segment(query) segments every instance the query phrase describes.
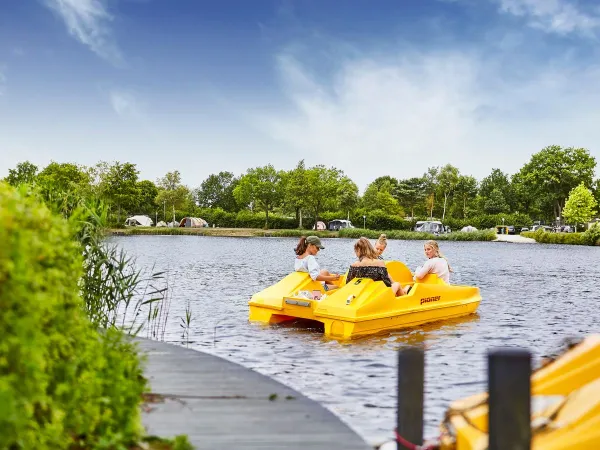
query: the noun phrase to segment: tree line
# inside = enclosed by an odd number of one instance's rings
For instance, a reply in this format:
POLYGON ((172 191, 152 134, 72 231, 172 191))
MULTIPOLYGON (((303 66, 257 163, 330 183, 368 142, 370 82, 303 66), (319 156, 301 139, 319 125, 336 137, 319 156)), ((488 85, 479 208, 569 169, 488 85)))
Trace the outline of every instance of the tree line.
MULTIPOLYGON (((517 173, 510 175, 496 168, 480 181, 450 164, 429 167, 422 176, 402 179, 384 175, 373 180, 361 195, 357 186, 342 170, 322 165, 307 167, 303 159, 291 170, 278 170, 271 165, 251 168, 238 176, 226 170, 210 175, 195 187, 183 185, 179 170, 169 172, 155 181, 141 180, 136 164, 128 162, 100 162, 91 167, 68 163, 52 162, 41 170, 27 160, 10 169, 5 181, 12 185, 27 183, 35 186, 49 198, 56 192, 67 192, 74 201, 92 196, 102 200, 108 205, 112 224, 122 224, 127 215, 142 214, 165 221, 186 216, 237 217, 260 216, 268 228, 276 218, 286 218, 288 226, 311 227, 319 219, 352 217, 356 221, 368 217, 370 225, 375 225, 374 218, 380 217, 391 228, 400 221, 413 221, 419 218, 437 218, 446 222, 469 223, 482 216, 511 215, 524 222, 539 220, 550 223, 564 215, 563 210, 571 192, 578 187, 585 190, 594 203, 600 202, 600 179, 595 177, 596 160, 586 148, 564 148, 554 145, 533 154, 517 173)), ((570 218, 576 201, 565 211, 570 218)), ((594 215, 594 207, 587 207, 589 215, 594 215)))

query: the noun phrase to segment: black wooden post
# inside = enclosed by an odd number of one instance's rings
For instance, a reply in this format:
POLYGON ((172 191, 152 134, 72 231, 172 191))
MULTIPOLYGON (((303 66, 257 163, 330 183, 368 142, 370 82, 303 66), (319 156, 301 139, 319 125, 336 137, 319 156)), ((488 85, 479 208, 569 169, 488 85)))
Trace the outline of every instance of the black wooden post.
MULTIPOLYGON (((398 404, 397 413, 397 432, 399 436, 416 445, 421 445, 423 441, 423 414, 424 392, 424 353, 422 349, 412 348, 409 348, 399 351, 398 364, 398 385, 397 400, 398 404)), ((406 447, 399 442, 396 448, 404 450, 406 447)))
POLYGON ((531 353, 525 350, 515 349, 492 350, 488 354, 489 425, 489 450, 530 450, 531 438, 530 416, 531 386, 530 380, 531 372, 531 353))

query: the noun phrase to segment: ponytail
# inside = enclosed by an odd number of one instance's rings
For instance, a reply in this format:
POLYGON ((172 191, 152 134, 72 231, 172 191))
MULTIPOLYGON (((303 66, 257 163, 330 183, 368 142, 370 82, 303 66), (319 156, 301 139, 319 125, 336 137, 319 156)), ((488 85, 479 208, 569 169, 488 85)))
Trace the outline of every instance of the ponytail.
POLYGON ((304 254, 308 246, 307 240, 306 236, 301 236, 295 249, 295 251, 296 255, 300 256, 300 255, 304 254))

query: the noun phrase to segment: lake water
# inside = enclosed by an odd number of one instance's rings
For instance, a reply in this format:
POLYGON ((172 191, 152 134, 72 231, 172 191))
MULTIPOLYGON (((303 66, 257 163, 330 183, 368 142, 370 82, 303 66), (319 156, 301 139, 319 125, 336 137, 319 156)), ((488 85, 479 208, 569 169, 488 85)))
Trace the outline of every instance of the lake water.
MULTIPOLYGON (((326 339, 315 330, 290 326, 267 326, 249 323, 247 302, 254 293, 276 282, 293 270, 294 249, 297 240, 293 238, 236 238, 189 236, 137 236, 110 238, 137 259, 138 266, 167 270, 173 290, 165 341, 182 343, 180 324, 188 301, 193 311, 189 347, 219 355, 274 378, 326 406, 372 444, 392 438, 395 422, 397 349, 409 345, 423 345, 426 350, 425 436, 434 437, 445 410, 452 400, 484 390, 486 386, 486 353, 488 349, 503 346, 519 346, 532 349, 536 364, 541 356, 553 353, 569 337, 580 337, 598 331, 600 316, 598 301, 600 247, 484 242, 441 242, 440 246, 454 268, 451 283, 479 286, 483 297, 477 315, 366 338, 348 344, 326 339)), ((335 272, 344 272, 355 259, 352 239, 323 239, 324 249, 317 255, 321 266, 335 272)), ((424 261, 421 241, 390 241, 384 257, 404 261, 412 271, 424 261)))

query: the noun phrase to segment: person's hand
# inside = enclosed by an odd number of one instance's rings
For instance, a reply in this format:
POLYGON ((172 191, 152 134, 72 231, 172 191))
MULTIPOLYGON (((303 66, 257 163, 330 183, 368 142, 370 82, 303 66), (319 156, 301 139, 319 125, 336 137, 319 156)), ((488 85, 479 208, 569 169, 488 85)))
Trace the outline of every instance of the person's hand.
POLYGON ((334 274, 334 279, 337 280, 340 278, 340 274, 334 274))

